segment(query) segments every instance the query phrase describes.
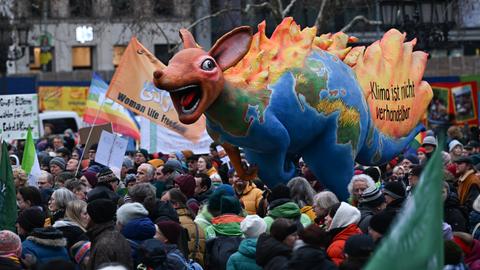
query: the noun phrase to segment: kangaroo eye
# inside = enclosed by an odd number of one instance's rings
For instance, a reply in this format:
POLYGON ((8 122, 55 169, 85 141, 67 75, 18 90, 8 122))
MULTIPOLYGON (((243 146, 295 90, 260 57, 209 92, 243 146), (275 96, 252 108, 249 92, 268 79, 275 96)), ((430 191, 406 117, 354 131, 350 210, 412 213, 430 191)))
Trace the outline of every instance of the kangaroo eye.
POLYGON ((215 64, 212 59, 207 59, 202 62, 201 67, 203 70, 210 71, 214 69, 215 68, 215 64))

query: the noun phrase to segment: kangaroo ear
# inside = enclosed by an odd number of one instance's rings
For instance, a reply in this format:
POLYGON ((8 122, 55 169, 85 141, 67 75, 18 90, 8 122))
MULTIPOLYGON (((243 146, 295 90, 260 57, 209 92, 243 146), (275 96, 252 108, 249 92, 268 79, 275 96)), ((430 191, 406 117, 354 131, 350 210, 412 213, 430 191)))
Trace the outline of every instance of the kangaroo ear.
POLYGON ((234 29, 221 37, 210 50, 209 53, 216 61, 222 70, 225 70, 233 66, 239 62, 245 55, 249 50, 252 39, 252 32, 250 26, 243 26, 234 29))
POLYGON ((181 30, 180 28, 179 34, 183 42, 184 48, 196 48, 198 47, 192 34, 186 29, 182 28, 181 30))

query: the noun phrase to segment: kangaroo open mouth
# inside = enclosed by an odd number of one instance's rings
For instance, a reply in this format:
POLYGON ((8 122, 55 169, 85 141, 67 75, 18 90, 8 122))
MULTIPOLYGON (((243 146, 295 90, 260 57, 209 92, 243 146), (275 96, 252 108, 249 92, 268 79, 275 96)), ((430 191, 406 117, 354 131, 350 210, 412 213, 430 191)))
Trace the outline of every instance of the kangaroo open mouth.
POLYGON ((200 102, 201 98, 201 93, 202 93, 200 85, 190 85, 169 91, 173 96, 175 100, 180 106, 182 113, 186 114, 190 114, 194 112, 197 108, 200 102))

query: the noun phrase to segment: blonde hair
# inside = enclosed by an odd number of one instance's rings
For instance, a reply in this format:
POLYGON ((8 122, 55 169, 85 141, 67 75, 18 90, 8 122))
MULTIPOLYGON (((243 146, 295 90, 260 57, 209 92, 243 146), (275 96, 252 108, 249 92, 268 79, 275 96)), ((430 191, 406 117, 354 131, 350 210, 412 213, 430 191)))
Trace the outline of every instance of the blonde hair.
POLYGON ((88 224, 83 224, 81 216, 82 212, 87 207, 87 203, 85 201, 79 200, 68 201, 66 208, 65 214, 65 218, 69 219, 69 220, 74 222, 79 225, 82 230, 86 232, 86 225, 88 224))
POLYGON ((14 179, 18 179, 20 183, 19 187, 22 187, 27 186, 28 175, 27 174, 21 167, 17 167, 12 170, 14 179))

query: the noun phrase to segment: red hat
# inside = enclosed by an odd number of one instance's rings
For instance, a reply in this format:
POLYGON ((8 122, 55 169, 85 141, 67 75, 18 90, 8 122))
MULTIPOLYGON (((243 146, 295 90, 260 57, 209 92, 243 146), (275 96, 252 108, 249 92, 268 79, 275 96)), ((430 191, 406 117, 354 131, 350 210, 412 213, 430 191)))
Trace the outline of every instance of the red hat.
POLYGON ((425 155, 427 153, 425 148, 424 147, 420 147, 418 148, 417 149, 417 153, 420 152, 424 153, 425 155))
POLYGON ((175 178, 174 181, 178 186, 182 193, 188 198, 192 198, 194 195, 195 188, 196 186, 196 182, 194 177, 190 175, 180 175, 175 178))

